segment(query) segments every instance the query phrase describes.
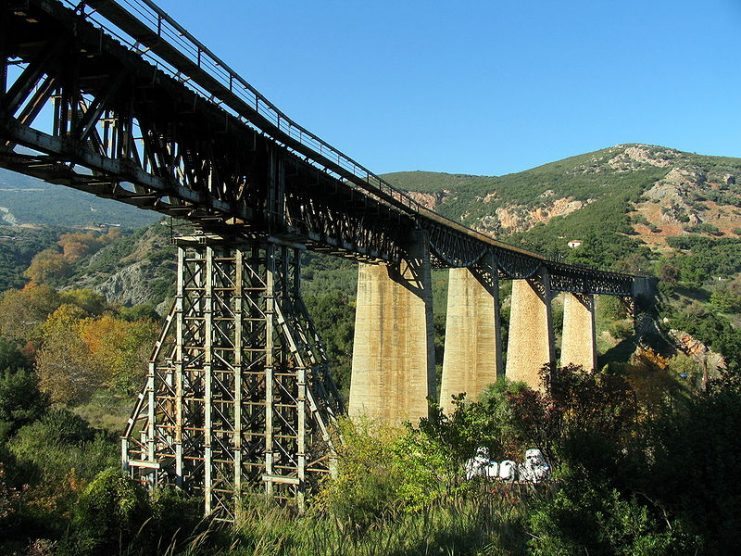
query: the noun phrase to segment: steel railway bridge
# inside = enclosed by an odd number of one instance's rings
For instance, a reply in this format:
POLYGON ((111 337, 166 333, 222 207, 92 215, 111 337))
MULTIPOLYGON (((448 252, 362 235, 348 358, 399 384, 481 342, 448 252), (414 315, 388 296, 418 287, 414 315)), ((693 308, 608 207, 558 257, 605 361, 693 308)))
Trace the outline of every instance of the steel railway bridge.
POLYGON ((532 368, 553 360, 552 332, 532 328, 550 325, 550 295, 566 291, 574 329, 586 328, 587 354, 571 356, 594 366, 593 295, 600 294, 632 299, 651 296, 651 280, 554 261, 501 242, 434 213, 289 118, 150 0, 4 0, 0 9, 0 165, 17 172, 193 222, 202 233, 179 240, 177 298, 152 354, 148 377, 122 441, 122 463, 133 475, 150 484, 174 483, 204 495, 206 513, 232 520, 240 491, 257 486, 300 505, 318 477, 332 470, 333 422, 344 409, 329 375, 326 355, 299 291, 300 253, 306 249, 348 258, 361 263, 350 413, 392 420, 422 416, 435 389, 431 334, 430 267, 451 269, 451 291, 479 302, 450 308, 442 393, 476 389, 503 371, 498 333, 498 279, 513 280, 513 306, 507 375, 531 381, 532 368), (479 356, 475 361, 456 341, 476 338, 479 356), (403 343, 390 338, 388 327, 406 326, 403 343), (461 375, 463 366, 474 370, 475 377, 461 375), (518 321, 514 306, 523 307, 518 321))

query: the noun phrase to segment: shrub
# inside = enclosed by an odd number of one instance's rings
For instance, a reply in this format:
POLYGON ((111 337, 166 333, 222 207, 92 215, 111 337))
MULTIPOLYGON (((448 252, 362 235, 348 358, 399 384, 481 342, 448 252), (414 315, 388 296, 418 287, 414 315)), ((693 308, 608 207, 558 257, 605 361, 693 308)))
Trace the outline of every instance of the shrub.
POLYGON ((194 532, 198 531, 200 525, 208 525, 202 518, 203 506, 203 498, 199 496, 188 496, 181 491, 168 487, 159 487, 151 492, 150 498, 151 514, 151 523, 147 529, 148 535, 157 546, 163 546, 167 545, 176 546, 188 540, 194 532))
POLYGON ((52 410, 38 420, 22 427, 8 443, 8 448, 16 459, 23 481, 30 484, 29 498, 35 507, 54 514, 57 520, 74 506, 78 492, 102 470, 118 463, 117 446, 104 436, 94 431, 84 420, 67 410, 52 410))
POLYGON ((626 339, 630 337, 634 334, 634 327, 632 322, 623 320, 613 322, 610 326, 608 330, 613 337, 618 340, 622 340, 626 339))
POLYGON ((660 527, 648 507, 633 496, 626 499, 616 490, 602 484, 595 484, 579 479, 569 477, 564 479, 564 486, 557 491, 553 497, 541 503, 540 507, 529 516, 531 539, 528 544, 531 554, 541 556, 567 556, 573 554, 605 554, 630 556, 639 555, 651 556, 667 554, 696 553, 698 546, 697 540, 683 532, 681 523, 674 523, 668 528, 660 527))
POLYGON ((667 513, 681 518, 687 529, 704 539, 707 554, 729 554, 734 552, 741 543, 741 483, 737 480, 738 470, 737 462, 741 459, 741 445, 738 441, 738 431, 741 427, 741 374, 726 372, 718 379, 709 381, 707 391, 690 398, 687 403, 668 405, 660 419, 656 420, 649 429, 650 450, 646 472, 637 476, 636 490, 644 493, 667 513))
MULTIPOLYGON (((15 524, 14 522, 21 502, 23 493, 22 490, 14 487, 7 482, 4 463, 0 460, 0 532, 4 536, 10 532, 15 524)), ((2 543, 0 540, 0 548, 2 548, 2 543)))
POLYGON ((523 441, 513 421, 514 418, 510 404, 511 397, 527 390, 523 383, 514 383, 502 379, 488 386, 482 393, 478 402, 467 401, 461 394, 454 399, 454 412, 445 415, 438 406, 433 406, 430 418, 421 420, 420 429, 444 446, 450 458, 460 465, 474 454, 478 446, 487 447, 491 455, 500 459, 520 457, 523 446, 523 441))
POLYGON ((62 551, 82 555, 105 555, 119 553, 132 541, 151 514, 151 510, 146 493, 141 486, 117 470, 109 469, 100 473, 82 493, 75 508, 72 523, 73 538, 66 538, 62 551))
POLYGON ((47 395, 40 392, 38 385, 38 377, 34 372, 21 370, 15 372, 8 369, 0 372, 0 440, 5 439, 21 427, 41 417, 47 409, 49 404, 49 399, 47 395))
POLYGON ((16 371, 20 369, 30 369, 31 363, 27 354, 20 350, 17 344, 0 337, 0 371, 5 370, 16 371))
POLYGON ((394 456, 393 443, 401 435, 401 430, 387 427, 379 427, 369 421, 361 420, 354 422, 348 420, 341 423, 342 444, 338 449, 338 478, 328 483, 317 501, 319 505, 341 521, 347 523, 355 530, 362 531, 397 511, 397 490, 401 480, 399 469, 391 464, 394 456))

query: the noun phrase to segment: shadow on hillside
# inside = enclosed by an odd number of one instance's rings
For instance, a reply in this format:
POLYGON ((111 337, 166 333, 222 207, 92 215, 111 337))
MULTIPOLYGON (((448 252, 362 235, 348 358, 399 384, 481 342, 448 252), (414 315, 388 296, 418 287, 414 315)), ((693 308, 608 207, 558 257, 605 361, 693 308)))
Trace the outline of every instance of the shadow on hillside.
POLYGON ((634 353, 638 343, 638 337, 634 334, 624 339, 616 345, 608 350, 603 354, 599 355, 598 360, 598 368, 602 368, 606 364, 617 362, 628 362, 633 353, 634 353))
POLYGON ((674 289, 675 293, 693 300, 699 301, 705 303, 709 302, 710 298, 710 292, 702 288, 693 288, 682 286, 676 285, 674 289))

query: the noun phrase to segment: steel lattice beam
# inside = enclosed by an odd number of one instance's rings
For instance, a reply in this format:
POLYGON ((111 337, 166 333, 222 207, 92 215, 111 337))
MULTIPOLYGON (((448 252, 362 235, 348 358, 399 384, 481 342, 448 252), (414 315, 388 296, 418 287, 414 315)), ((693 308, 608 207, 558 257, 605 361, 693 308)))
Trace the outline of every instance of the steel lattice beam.
POLYGON ((473 267, 488 254, 497 258, 501 278, 525 278, 547 268, 554 290, 615 295, 630 294, 632 276, 563 264, 497 241, 429 211, 286 117, 149 0, 133 0, 142 12, 153 16, 147 22, 115 0, 97 0, 77 5, 65 0, 26 0, 22 8, 5 6, 0 12, 3 28, 0 103, 0 165, 29 175, 195 222, 204 230, 227 235, 260 234, 277 236, 315 250, 364 262, 398 263, 404 256, 405 239, 416 229, 427 230, 434 264, 439 267, 473 267), (53 107, 51 125, 42 125, 41 108, 51 100, 53 107), (168 40, 178 36, 193 47, 186 51, 168 40))

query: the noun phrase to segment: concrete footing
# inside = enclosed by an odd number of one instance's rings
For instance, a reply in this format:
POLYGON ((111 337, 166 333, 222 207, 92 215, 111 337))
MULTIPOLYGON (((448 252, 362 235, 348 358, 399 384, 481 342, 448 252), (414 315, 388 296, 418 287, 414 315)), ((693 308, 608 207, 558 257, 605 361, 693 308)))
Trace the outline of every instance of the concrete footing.
POLYGON ((561 357, 560 364, 564 366, 571 364, 582 366, 586 370, 591 371, 595 369, 597 364, 596 335, 594 304, 594 296, 581 294, 565 293, 561 357))
POLYGON ((453 407, 451 400, 453 395, 467 393, 467 399, 476 399, 486 386, 496 381, 498 374, 503 373, 498 300, 498 286, 496 266, 490 265, 491 269, 484 270, 460 268, 449 270, 449 283, 448 290, 444 357, 441 387, 440 404, 444 411, 451 411, 453 407))
POLYGON ((540 379, 540 369, 547 364, 552 364, 555 360, 551 305, 551 295, 547 273, 544 269, 539 276, 528 279, 513 280, 506 367, 506 375, 509 380, 523 382, 532 388, 542 390, 543 386, 540 379))
POLYGON ((419 238, 408 250, 410 260, 402 261, 399 267, 359 264, 351 385, 348 411, 351 418, 363 416, 389 424, 397 424, 407 420, 415 424, 422 417, 427 417, 429 413, 428 397, 435 396, 435 378, 432 311, 431 272, 427 242, 419 238))

